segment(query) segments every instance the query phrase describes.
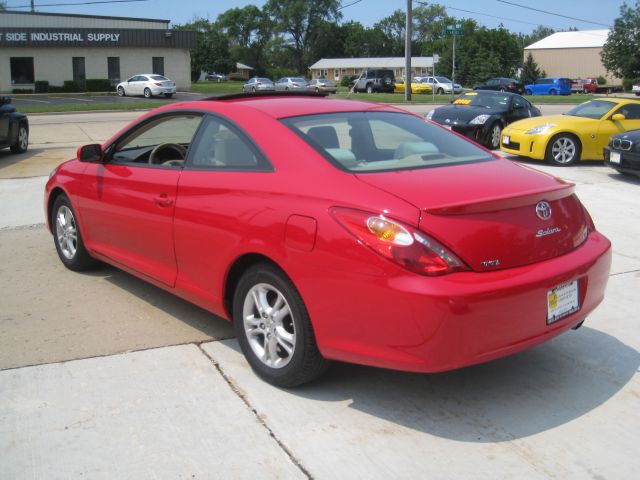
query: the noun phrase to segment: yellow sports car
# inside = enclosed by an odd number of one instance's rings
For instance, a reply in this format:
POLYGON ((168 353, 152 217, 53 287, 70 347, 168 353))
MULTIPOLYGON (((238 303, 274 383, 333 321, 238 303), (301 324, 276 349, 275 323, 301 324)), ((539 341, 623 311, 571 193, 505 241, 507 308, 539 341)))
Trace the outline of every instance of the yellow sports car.
POLYGON ((502 130, 500 148, 504 152, 540 160, 546 160, 554 164, 564 166, 570 165, 580 160, 603 160, 603 151, 612 135, 631 130, 640 129, 640 100, 605 98, 591 101, 578 105, 562 115, 544 116, 525 119, 512 123, 502 130))
MULTIPOLYGON (((421 93, 432 93, 432 87, 428 84, 417 82, 411 82, 411 89, 412 93, 420 94, 421 93)), ((405 93, 405 84, 404 79, 396 79, 395 84, 394 93, 405 93)))

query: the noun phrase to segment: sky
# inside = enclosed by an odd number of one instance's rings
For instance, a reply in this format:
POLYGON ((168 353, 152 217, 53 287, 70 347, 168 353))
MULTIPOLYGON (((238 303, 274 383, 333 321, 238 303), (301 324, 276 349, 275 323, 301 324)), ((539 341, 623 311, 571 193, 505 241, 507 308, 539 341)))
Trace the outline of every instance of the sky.
MULTIPOLYGON (((502 23, 506 28, 514 32, 529 33, 539 24, 558 30, 566 30, 572 27, 582 30, 605 29, 613 25, 614 19, 618 16, 623 0, 537 0, 533 2, 529 0, 443 0, 436 3, 447 7, 448 15, 459 18, 473 18, 481 25, 491 28, 496 28, 502 23), (524 8, 515 4, 551 12, 551 14, 524 8)), ((107 0, 35 0, 36 11, 43 12, 135 17, 171 20, 172 24, 183 24, 198 18, 206 18, 212 21, 221 13, 231 8, 244 6, 251 4, 261 7, 266 0, 243 1, 238 0, 143 0, 124 3, 96 3, 84 5, 62 6, 52 6, 52 4, 77 4, 107 0)), ((403 0, 342 0, 343 21, 358 21, 369 28, 398 9, 405 11, 407 2, 403 0)), ((30 0, 5 0, 7 7, 11 10, 15 7, 30 6, 30 0)), ((627 4, 634 5, 636 0, 628 0, 627 4)), ((15 11, 29 11, 29 8, 20 8, 15 11)), ((413 1, 414 8, 420 5, 417 1, 413 1)))

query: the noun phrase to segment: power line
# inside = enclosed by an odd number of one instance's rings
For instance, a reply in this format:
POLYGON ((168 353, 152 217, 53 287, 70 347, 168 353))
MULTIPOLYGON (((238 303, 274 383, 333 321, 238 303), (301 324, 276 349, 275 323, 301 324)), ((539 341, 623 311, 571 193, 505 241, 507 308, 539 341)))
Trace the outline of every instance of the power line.
MULTIPOLYGON (((150 0, 97 0, 95 1, 88 1, 76 3, 56 3, 38 4, 33 6, 38 7, 47 7, 70 6, 76 6, 98 4, 120 3, 141 2, 145 2, 150 0)), ((31 4, 28 5, 6 6, 6 10, 28 8, 32 8, 31 4)))
POLYGON ((338 10, 342 10, 343 9, 351 6, 361 2, 363 0, 356 0, 346 5, 343 5, 338 8, 338 10))
POLYGON ((539 24, 524 21, 510 18, 497 16, 478 12, 463 9, 452 7, 442 4, 433 3, 429 4, 425 2, 417 1, 416 3, 427 6, 430 5, 439 5, 447 9, 468 13, 485 16, 501 20, 505 20, 515 22, 531 25, 538 26, 539 24))
POLYGON ((527 6, 512 2, 504 0, 497 0, 498 2, 515 6, 522 8, 539 12, 547 14, 572 20, 595 25, 602 26, 609 28, 610 25, 600 23, 569 16, 564 15, 548 11, 527 6))

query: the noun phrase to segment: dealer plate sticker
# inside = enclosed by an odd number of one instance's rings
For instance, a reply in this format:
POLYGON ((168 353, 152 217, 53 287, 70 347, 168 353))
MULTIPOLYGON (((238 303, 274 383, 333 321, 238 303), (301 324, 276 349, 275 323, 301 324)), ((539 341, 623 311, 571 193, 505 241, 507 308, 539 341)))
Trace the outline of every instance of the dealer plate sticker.
POLYGON ((558 320, 579 310, 578 280, 558 286, 548 291, 547 296, 547 323, 550 324, 558 320))
POLYGON ((610 162, 613 163, 620 164, 621 160, 621 156, 620 153, 616 152, 611 152, 610 155, 610 162))
POLYGON ((505 135, 502 140, 504 145, 508 145, 510 142, 510 137, 505 135))

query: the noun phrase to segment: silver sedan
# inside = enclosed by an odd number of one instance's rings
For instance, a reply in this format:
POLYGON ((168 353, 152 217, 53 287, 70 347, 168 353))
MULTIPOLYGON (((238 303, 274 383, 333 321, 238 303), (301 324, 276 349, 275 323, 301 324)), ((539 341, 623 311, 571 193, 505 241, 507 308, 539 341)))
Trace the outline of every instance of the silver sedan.
POLYGON ((268 78, 262 77, 253 77, 246 82, 243 86, 243 92, 251 92, 253 93, 261 91, 275 91, 274 83, 268 78))
POLYGON ((308 88, 310 91, 321 92, 336 93, 337 89, 336 83, 332 81, 325 79, 314 79, 309 82, 308 88))
POLYGON ((169 99, 177 90, 176 84, 166 77, 156 74, 139 74, 131 77, 127 80, 118 84, 116 90, 118 95, 122 97, 129 95, 142 95, 146 98, 150 98, 155 95, 163 95, 169 99))
POLYGON ((305 79, 301 77, 283 77, 275 82, 275 91, 288 91, 292 90, 301 91, 305 91, 308 89, 308 85, 305 79))

